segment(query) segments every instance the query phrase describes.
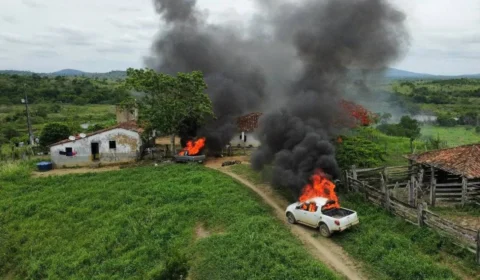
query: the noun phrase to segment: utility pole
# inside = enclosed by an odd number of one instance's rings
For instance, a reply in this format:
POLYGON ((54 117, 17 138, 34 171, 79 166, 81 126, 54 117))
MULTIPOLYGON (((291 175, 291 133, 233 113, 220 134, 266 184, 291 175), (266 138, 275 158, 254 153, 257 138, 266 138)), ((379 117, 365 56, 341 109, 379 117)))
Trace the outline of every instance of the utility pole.
POLYGON ((26 89, 26 85, 24 83, 24 89, 25 99, 21 101, 23 102, 21 103, 25 103, 27 116, 27 121, 29 137, 30 145, 32 145, 32 147, 35 143, 34 134, 33 136, 32 130, 30 118, 30 116, 28 104, 28 98, 26 89))

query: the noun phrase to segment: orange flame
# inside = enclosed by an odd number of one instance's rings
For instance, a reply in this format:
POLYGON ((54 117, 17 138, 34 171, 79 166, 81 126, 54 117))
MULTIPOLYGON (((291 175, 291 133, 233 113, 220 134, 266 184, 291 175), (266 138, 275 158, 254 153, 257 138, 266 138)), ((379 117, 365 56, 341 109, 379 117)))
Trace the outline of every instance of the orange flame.
POLYGON ((338 198, 335 192, 335 184, 326 178, 325 174, 321 170, 317 170, 311 178, 311 183, 306 185, 303 190, 299 200, 302 203, 310 199, 317 197, 327 198, 329 200, 333 201, 334 203, 326 205, 325 208, 326 209, 340 208, 340 205, 338 201, 338 198))
POLYGON ((195 141, 188 141, 185 148, 178 154, 180 155, 186 155, 193 156, 198 155, 205 146, 206 138, 200 138, 195 141))

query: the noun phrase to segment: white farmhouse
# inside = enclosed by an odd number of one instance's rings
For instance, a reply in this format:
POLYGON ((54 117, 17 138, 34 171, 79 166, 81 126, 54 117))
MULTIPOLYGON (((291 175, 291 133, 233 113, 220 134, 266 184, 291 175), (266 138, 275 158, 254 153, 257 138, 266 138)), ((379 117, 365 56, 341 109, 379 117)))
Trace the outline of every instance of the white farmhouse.
POLYGON ((260 142, 257 137, 254 133, 258 126, 258 122, 263 113, 253 113, 237 118, 237 133, 230 142, 231 146, 236 147, 260 147, 260 142))
POLYGON ((90 166, 94 164, 98 164, 107 165, 135 161, 138 157, 141 150, 142 143, 141 134, 144 130, 137 126, 136 121, 128 121, 109 128, 98 131, 87 135, 83 138, 77 135, 74 140, 67 139, 54 144, 50 146, 51 159, 55 168, 90 166))

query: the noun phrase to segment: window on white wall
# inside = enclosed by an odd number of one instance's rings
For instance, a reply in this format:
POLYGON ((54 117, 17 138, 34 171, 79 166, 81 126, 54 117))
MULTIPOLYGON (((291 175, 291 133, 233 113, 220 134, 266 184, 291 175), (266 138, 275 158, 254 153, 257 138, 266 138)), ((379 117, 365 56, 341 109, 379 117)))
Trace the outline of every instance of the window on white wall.
POLYGON ((116 141, 109 141, 109 149, 116 149, 116 141))
POLYGON ((65 152, 66 152, 66 156, 73 156, 73 148, 69 147, 66 147, 65 152))

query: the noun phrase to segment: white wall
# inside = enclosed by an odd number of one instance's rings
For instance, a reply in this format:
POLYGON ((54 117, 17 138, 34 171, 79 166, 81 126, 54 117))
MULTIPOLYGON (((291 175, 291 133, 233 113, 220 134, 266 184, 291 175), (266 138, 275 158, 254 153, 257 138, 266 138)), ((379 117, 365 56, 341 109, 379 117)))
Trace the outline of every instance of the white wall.
POLYGON ((99 143, 100 163, 107 164, 132 161, 136 159, 141 147, 142 143, 140 135, 138 133, 125 129, 117 128, 82 139, 50 147, 51 158, 56 168, 63 167, 88 166, 93 163, 91 148, 91 143, 99 143), (64 152, 67 148, 72 148, 77 154, 74 156, 70 156, 60 155, 60 151, 64 152), (116 141, 116 149, 109 149, 109 141, 116 141))
POLYGON ((260 142, 254 134, 253 132, 248 132, 246 133, 247 141, 245 142, 241 139, 240 138, 240 137, 242 133, 241 132, 237 132, 239 133, 236 133, 230 142, 230 144, 234 147, 238 146, 239 144, 242 148, 244 146, 249 147, 250 145, 254 147, 259 147, 261 143, 260 142))

